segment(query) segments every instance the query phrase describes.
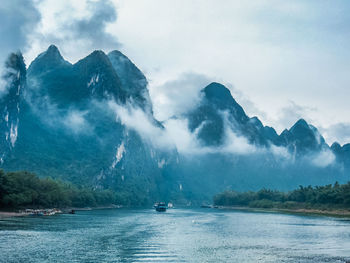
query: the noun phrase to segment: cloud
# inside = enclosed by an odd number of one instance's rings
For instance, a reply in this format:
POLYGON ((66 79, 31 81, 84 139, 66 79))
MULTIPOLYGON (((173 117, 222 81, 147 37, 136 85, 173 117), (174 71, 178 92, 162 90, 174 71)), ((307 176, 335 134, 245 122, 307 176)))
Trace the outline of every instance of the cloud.
POLYGON ((252 101, 239 90, 234 87, 231 83, 227 83, 214 77, 210 77, 206 75, 193 72, 183 72, 174 79, 168 80, 161 84, 155 85, 151 84, 149 87, 156 117, 161 120, 165 120, 174 116, 178 116, 195 108, 201 99, 200 91, 212 82, 218 82, 225 83, 225 86, 230 90, 233 97, 250 113, 259 114, 259 116, 266 114, 257 108, 252 101))
POLYGON ((341 144, 345 144, 350 142, 350 123, 336 123, 326 128, 322 128, 320 129, 324 134, 324 135, 329 143, 332 143, 336 141, 340 143, 341 144))
POLYGON ((179 116, 188 111, 194 108, 199 102, 201 100, 200 91, 211 82, 208 77, 204 75, 191 72, 187 72, 185 73, 181 73, 179 77, 173 80, 166 81, 166 82, 160 85, 150 85, 150 94, 153 103, 155 116, 160 120, 165 120, 170 118, 174 116, 179 116))
POLYGON ((87 115, 87 111, 70 110, 59 120, 63 123, 66 128, 74 133, 78 134, 85 133, 89 130, 90 125, 89 127, 87 120, 85 118, 86 113, 87 115))
POLYGON ((180 153, 185 154, 198 154, 200 147, 199 143, 196 138, 195 134, 191 133, 191 132, 188 128, 188 121, 185 119, 172 118, 164 122, 165 132, 166 132, 168 136, 176 146, 176 148, 180 153))
POLYGON ((248 142, 248 141, 245 137, 241 136, 237 136, 231 129, 227 129, 226 132, 226 141, 224 145, 220 150, 224 153, 229 153, 234 154, 245 155, 257 153, 259 151, 258 148, 248 142))
POLYGON ((4 61, 10 53, 21 49, 22 51, 28 47, 28 35, 36 26, 39 22, 41 17, 39 12, 35 6, 34 1, 30 0, 2 0, 0 7, 0 34, 1 38, 0 45, 0 62, 3 66, 4 61))
MULTIPOLYGON (((47 126, 54 129, 63 129, 64 131, 74 135, 93 135, 93 131, 94 127, 88 120, 87 115, 94 109, 92 108, 96 106, 93 101, 89 104, 85 110, 79 110, 75 108, 59 108, 56 104, 52 102, 48 96, 38 95, 28 90, 25 94, 25 100, 30 106, 34 114, 36 114, 42 123, 47 126)), ((32 88, 40 88, 40 86, 31 85, 32 88)))
MULTIPOLYGON (((0 98, 6 93, 7 87, 7 83, 1 76, 0 78, 0 98)), ((3 72, 3 69, 2 71, 0 66, 0 72, 3 72)))
MULTIPOLYGON (((87 2, 87 9, 91 12, 91 16, 81 19, 74 21, 67 25, 67 28, 63 28, 63 30, 67 30, 71 38, 70 40, 82 39, 83 40, 88 41, 91 48, 102 49, 108 49, 115 48, 119 46, 119 42, 117 41, 116 37, 106 32, 106 27, 108 23, 116 22, 117 17, 116 10, 111 2, 107 0, 101 0, 96 2, 90 1, 87 2)), ((67 39, 63 40, 66 41, 67 39)))
POLYGON ((279 157, 283 159, 288 160, 292 162, 296 161, 295 160, 295 156, 292 156, 290 152, 289 152, 287 148, 280 146, 271 145, 269 149, 274 156, 279 157))
POLYGON ((247 115, 253 116, 257 116, 260 118, 267 119, 267 115, 265 111, 261 110, 249 97, 240 90, 236 88, 233 84, 224 82, 226 87, 229 88, 233 98, 243 107, 247 115))
POLYGON ((230 113, 227 111, 222 111, 224 112, 220 112, 222 117, 224 121, 225 133, 225 140, 224 145, 223 145, 221 150, 226 153, 231 153, 244 155, 258 153, 259 151, 258 147, 254 145, 249 143, 247 138, 243 136, 239 136, 234 132, 236 124, 231 121, 229 121, 229 117, 230 113))
MULTIPOLYGON (((108 32, 108 25, 116 21, 117 17, 116 9, 112 1, 106 0, 85 0, 77 1, 63 0, 59 1, 53 0, 3 0, 0 6, 0 33, 1 37, 0 46, 0 72, 3 72, 3 64, 9 53, 20 50, 24 53, 28 62, 31 62, 38 54, 44 50, 51 44, 55 44, 60 47, 62 53, 70 59, 76 60, 97 49, 102 49, 106 51, 118 48, 121 46, 116 36, 108 32)), ((5 83, 0 83, 2 87, 5 83)))
POLYGON ((75 61, 94 50, 103 50, 108 51, 119 48, 120 44, 116 36, 107 31, 108 25, 116 21, 117 17, 116 9, 113 3, 108 0, 99 0, 95 1, 91 0, 73 1, 63 0, 59 1, 51 0, 43 0, 37 5, 42 17, 40 24, 29 36, 31 43, 30 51, 26 54, 31 60, 40 52, 49 45, 52 44, 59 46, 64 56, 71 60, 75 61))
POLYGON ((172 141, 162 127, 158 125, 151 119, 152 117, 145 113, 142 109, 134 107, 130 105, 122 106, 113 101, 109 101, 108 104, 109 108, 115 112, 116 116, 116 120, 119 121, 130 129, 134 130, 146 141, 152 144, 156 147, 164 149, 170 149, 175 147, 172 141))
POLYGON ((278 119, 277 123, 279 124, 277 128, 277 130, 281 131, 287 128, 289 128, 295 124, 295 122, 302 118, 307 120, 308 122, 312 122, 312 120, 309 116, 311 112, 314 112, 318 110, 314 108, 306 106, 302 106, 298 104, 291 100, 289 100, 287 106, 281 108, 279 112, 278 119))
POLYGON ((336 158, 335 156, 330 150, 326 149, 320 152, 315 154, 312 156, 311 157, 311 163, 316 166, 319 167, 323 168, 328 166, 334 163, 336 158))
POLYGON ((28 34, 40 21, 40 14, 36 8, 32 0, 2 0, 0 6, 0 37, 1 35, 0 45, 0 96, 2 96, 6 89, 7 82, 2 78, 5 68, 5 62, 10 53, 19 51, 20 50, 25 51, 29 45, 28 34))
POLYGON ((200 127, 193 132, 190 131, 188 127, 188 121, 185 119, 170 119, 164 123, 165 131, 169 139, 170 139, 174 142, 179 153, 186 155, 194 155, 217 154, 224 154, 245 155, 259 153, 259 149, 249 143, 245 137, 239 136, 235 134, 232 130, 226 128, 226 138, 224 144, 220 146, 214 147, 203 146, 197 139, 197 135, 200 129, 200 127))

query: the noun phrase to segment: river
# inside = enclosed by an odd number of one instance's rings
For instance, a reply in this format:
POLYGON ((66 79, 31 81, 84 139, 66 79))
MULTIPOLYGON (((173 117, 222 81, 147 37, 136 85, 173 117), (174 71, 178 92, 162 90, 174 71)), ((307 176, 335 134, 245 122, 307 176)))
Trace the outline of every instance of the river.
POLYGON ((35 217, 9 218, 0 220, 0 262, 112 262, 256 262, 345 262, 350 259, 350 220, 320 216, 305 216, 275 213, 208 209, 170 209, 164 213, 158 213, 151 209, 109 209, 105 210, 78 211, 75 215, 66 214, 44 217, 35 217))

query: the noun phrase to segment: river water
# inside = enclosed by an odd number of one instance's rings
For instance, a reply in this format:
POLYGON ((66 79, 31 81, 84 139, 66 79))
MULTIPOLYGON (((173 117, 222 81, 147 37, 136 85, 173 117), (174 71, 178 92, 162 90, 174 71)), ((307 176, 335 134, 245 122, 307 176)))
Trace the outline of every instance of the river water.
POLYGON ((0 221, 0 262, 166 262, 319 262, 345 262, 350 259, 350 220, 318 216, 304 216, 274 213, 237 211, 212 209, 170 209, 165 213, 158 213, 151 209, 112 209, 108 210, 79 211, 74 215, 58 215, 47 217, 10 218, 0 221))

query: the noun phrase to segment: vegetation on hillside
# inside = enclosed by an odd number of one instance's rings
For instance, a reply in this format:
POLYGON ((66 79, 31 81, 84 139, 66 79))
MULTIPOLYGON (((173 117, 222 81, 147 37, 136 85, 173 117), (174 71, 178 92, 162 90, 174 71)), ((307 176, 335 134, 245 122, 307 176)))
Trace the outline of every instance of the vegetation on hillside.
POLYGON ((6 173, 2 170, 0 170, 0 209, 10 209, 30 207, 31 208, 43 208, 56 207, 60 208, 67 207, 90 207, 108 205, 118 203, 117 196, 112 190, 95 190, 85 187, 79 188, 69 183, 49 178, 38 178, 35 174, 23 171, 19 172, 8 172, 6 173))
POLYGON ((268 208, 303 209, 350 209, 350 182, 340 185, 337 181, 334 185, 328 184, 330 185, 312 187, 312 186, 305 187, 301 186, 297 189, 289 192, 282 192, 274 190, 264 189, 257 192, 246 192, 226 191, 216 195, 213 199, 215 205, 226 206, 246 206, 254 208, 268 208))

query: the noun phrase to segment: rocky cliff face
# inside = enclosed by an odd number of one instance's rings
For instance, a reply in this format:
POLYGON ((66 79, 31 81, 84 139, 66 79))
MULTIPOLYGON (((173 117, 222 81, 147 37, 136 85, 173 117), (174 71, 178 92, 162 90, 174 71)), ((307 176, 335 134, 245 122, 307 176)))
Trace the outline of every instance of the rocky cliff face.
POLYGON ((5 71, 3 77, 6 84, 3 93, 0 98, 0 163, 2 164, 4 160, 11 152, 15 146, 17 141, 18 135, 18 131, 20 110, 20 106, 22 95, 23 90, 26 84, 26 70, 22 55, 18 53, 17 54, 13 53, 8 58, 5 65, 5 71))

